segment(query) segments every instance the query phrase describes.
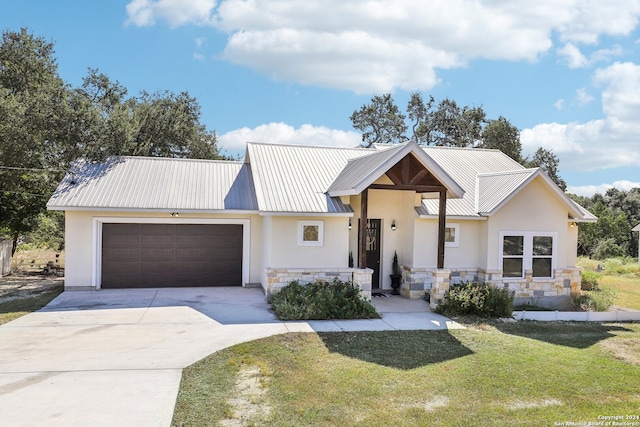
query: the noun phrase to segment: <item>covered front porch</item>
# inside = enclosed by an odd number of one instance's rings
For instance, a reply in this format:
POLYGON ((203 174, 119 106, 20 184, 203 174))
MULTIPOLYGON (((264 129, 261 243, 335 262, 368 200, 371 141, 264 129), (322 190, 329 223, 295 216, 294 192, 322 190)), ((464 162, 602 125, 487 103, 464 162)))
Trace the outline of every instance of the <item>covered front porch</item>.
POLYGON ((445 260, 446 211, 448 198, 460 198, 464 193, 461 187, 448 175, 413 141, 401 146, 385 149, 370 155, 351 160, 329 189, 328 194, 334 197, 339 196, 344 202, 354 208, 353 218, 349 221, 349 247, 353 266, 361 270, 372 269, 371 293, 389 292, 391 288, 392 260, 397 253, 400 266, 401 286, 401 295, 410 299, 420 299, 428 291, 434 306, 444 295, 449 283, 451 271, 444 268, 445 260), (423 198, 435 198, 438 202, 439 210, 437 220, 420 220, 417 211, 422 204, 423 198))

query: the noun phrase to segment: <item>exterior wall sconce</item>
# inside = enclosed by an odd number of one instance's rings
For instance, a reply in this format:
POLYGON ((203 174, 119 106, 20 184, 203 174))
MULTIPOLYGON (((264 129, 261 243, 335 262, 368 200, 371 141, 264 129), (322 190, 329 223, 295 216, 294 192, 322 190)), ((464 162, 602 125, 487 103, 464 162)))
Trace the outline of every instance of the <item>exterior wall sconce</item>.
POLYGON ((350 218, 348 224, 348 229, 351 230, 352 230, 352 222, 350 218))
POLYGON ((573 228, 574 226, 575 228, 577 224, 575 223, 577 222, 571 222, 570 226, 573 228))
POLYGON ((392 231, 396 231, 397 228, 395 219, 393 219, 391 225, 391 229, 392 231))
POLYGON ((171 215, 171 217, 178 217, 179 215, 179 213, 177 212, 173 212, 169 215, 171 215))

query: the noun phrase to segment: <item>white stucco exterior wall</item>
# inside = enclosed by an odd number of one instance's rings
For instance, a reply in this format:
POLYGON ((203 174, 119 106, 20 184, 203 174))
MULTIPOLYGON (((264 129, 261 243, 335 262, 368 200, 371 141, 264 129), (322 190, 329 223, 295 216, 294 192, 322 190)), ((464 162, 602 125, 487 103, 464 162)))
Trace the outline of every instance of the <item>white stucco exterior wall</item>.
POLYGON ((99 243, 99 228, 96 224, 98 218, 111 218, 121 219, 125 222, 144 222, 145 218, 166 223, 191 222, 196 223, 200 221, 214 223, 218 220, 230 222, 238 221, 249 224, 249 232, 248 269, 246 283, 257 283, 261 282, 262 242, 262 217, 255 215, 234 215, 230 214, 220 215, 180 214, 179 218, 172 218, 166 213, 126 212, 70 211, 65 211, 65 218, 65 289, 94 289, 99 282, 96 272, 99 271, 97 251, 99 243))
MULTIPOLYGON (((486 250, 483 244, 482 234, 485 220, 459 220, 455 218, 448 218, 445 224, 450 225, 458 224, 459 228, 459 241, 457 247, 445 246, 444 268, 451 269, 481 268, 481 261, 486 250)), ((414 246, 414 267, 436 268, 437 264, 438 240, 438 219, 416 219, 416 238, 414 246)))
POLYGON ((500 231, 525 231, 552 232, 557 233, 556 243, 555 268, 560 268, 575 265, 575 254, 572 259, 567 258, 570 251, 575 251, 577 234, 569 236, 568 210, 565 204, 546 184, 539 176, 531 182, 511 199, 493 215, 488 218, 487 231, 487 269, 501 269, 501 252, 500 231))
POLYGON ((262 268, 344 268, 348 267, 349 240, 348 225, 348 217, 281 216, 271 216, 264 220, 267 225, 265 229, 265 264, 262 268), (322 246, 298 246, 298 234, 300 221, 322 221, 324 230, 322 246))

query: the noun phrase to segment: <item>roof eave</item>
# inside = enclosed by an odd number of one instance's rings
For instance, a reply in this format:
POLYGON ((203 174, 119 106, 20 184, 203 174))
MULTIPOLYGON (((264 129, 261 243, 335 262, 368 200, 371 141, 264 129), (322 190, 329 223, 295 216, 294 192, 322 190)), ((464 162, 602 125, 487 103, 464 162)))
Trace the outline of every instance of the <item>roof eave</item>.
POLYGON ((139 208, 117 207, 105 207, 83 206, 47 206, 47 210, 66 211, 105 212, 125 212, 148 213, 172 213, 176 212, 180 214, 258 214, 261 212, 256 209, 194 209, 168 208, 139 208))

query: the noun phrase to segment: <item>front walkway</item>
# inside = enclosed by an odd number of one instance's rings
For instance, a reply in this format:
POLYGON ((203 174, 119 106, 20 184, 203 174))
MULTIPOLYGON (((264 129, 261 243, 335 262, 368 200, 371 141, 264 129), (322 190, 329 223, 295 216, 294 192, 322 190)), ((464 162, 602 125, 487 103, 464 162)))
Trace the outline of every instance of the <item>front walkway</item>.
POLYGON ((239 343, 288 332, 341 331, 413 329, 441 329, 457 326, 445 318, 429 312, 426 303, 392 297, 375 303, 383 313, 383 319, 368 320, 307 322, 279 322, 270 312, 260 289, 224 288, 190 288, 186 289, 158 289, 64 292, 41 311, 27 315, 0 327, 0 410, 3 425, 20 426, 44 425, 49 426, 170 426, 181 377, 182 369, 214 352, 239 343), (411 307, 405 312, 399 312, 401 303, 411 307))

